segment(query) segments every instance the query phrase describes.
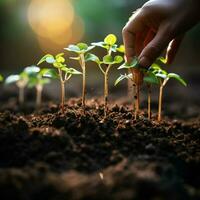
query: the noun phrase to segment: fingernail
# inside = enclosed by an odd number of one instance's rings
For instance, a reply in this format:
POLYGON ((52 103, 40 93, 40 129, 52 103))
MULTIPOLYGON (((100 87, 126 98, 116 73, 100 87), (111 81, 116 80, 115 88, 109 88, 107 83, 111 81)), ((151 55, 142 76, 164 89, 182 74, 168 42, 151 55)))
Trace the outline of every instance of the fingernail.
POLYGON ((143 67, 149 67, 151 64, 151 60, 150 59, 146 57, 142 57, 139 61, 139 64, 143 67))

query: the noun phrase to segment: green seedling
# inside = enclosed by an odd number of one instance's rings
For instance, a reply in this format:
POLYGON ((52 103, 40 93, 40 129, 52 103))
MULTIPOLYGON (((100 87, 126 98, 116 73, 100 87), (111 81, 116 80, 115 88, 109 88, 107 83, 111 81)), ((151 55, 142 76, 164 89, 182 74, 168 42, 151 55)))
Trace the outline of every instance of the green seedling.
MULTIPOLYGON (((145 82, 149 84, 159 84, 159 97, 158 114, 158 121, 161 121, 162 117, 161 115, 162 109, 163 89, 171 78, 175 79, 181 83, 182 85, 187 86, 187 85, 183 78, 177 74, 173 73, 168 73, 164 70, 163 70, 159 64, 155 63, 148 69, 147 74, 147 75, 144 79, 145 82)), ((160 61, 162 61, 161 59, 160 61)))
MULTIPOLYGON (((115 82, 115 86, 123 80, 126 79, 130 80, 132 83, 134 91, 133 90, 134 95, 133 106, 133 110, 135 110, 135 118, 136 120, 139 112, 140 106, 140 97, 139 99, 140 93, 140 86, 135 83, 135 80, 134 73, 129 73, 131 74, 120 75, 118 79, 115 82)), ((139 62, 137 58, 135 57, 131 63, 126 63, 128 62, 123 63, 118 69, 128 69, 128 71, 132 71, 133 69, 142 70, 139 65, 139 62)))
POLYGON ((46 68, 42 69, 38 68, 40 67, 34 66, 29 66, 31 67, 27 67, 23 70, 28 74, 28 87, 30 88, 35 87, 36 89, 36 106, 38 109, 41 105, 42 101, 42 93, 44 85, 50 83, 50 79, 49 78, 45 78, 44 75, 49 72, 49 69, 46 68))
POLYGON ((54 79, 58 79, 60 80, 61 88, 61 107, 63 112, 64 112, 65 94, 65 83, 71 79, 72 75, 78 75, 82 74, 82 73, 73 68, 69 68, 65 63, 64 53, 61 53, 54 56, 50 54, 45 55, 38 63, 38 65, 45 62, 52 65, 54 68, 47 70, 49 71, 45 73, 44 76, 47 77, 54 79))
POLYGON ((96 55, 88 53, 86 57, 86 61, 91 61, 96 62, 101 72, 103 73, 104 77, 104 116, 106 117, 108 109, 108 97, 109 93, 108 84, 108 78, 109 72, 112 66, 120 63, 123 62, 123 57, 118 55, 113 56, 112 53, 121 52, 119 53, 124 53, 124 46, 122 45, 118 47, 117 43, 116 45, 117 39, 116 35, 110 34, 104 39, 104 42, 102 42, 92 43, 93 46, 100 47, 106 50, 107 54, 106 54, 101 61, 96 55))
POLYGON ((70 45, 66 48, 64 49, 70 52, 73 52, 77 54, 77 57, 71 57, 71 59, 76 60, 78 60, 80 64, 82 71, 82 104, 84 112, 85 110, 85 104, 86 88, 86 62, 85 57, 87 57, 87 53, 93 49, 95 47, 93 46, 88 46, 87 44, 83 43, 79 43, 76 45, 70 45))
POLYGON ((24 103, 24 90, 28 83, 28 74, 24 71, 19 74, 12 75, 8 76, 5 80, 5 84, 11 84, 15 83, 19 89, 19 95, 18 100, 20 105, 23 105, 24 103))

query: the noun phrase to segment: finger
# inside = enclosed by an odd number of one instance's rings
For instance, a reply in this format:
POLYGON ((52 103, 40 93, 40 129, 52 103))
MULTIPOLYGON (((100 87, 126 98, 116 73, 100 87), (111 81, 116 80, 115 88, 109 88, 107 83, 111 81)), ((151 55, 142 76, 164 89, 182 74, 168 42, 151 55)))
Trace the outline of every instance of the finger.
POLYGON ((167 64, 171 64, 173 61, 177 53, 181 43, 184 37, 184 35, 182 35, 172 40, 169 44, 166 52, 166 56, 167 64))
POLYGON ((157 33, 153 39, 149 42, 143 50, 139 57, 139 61, 140 65, 144 67, 148 67, 155 61, 157 57, 159 57, 162 52, 167 46, 172 39, 170 34, 167 29, 168 28, 164 28, 160 27, 157 33))
POLYGON ((142 51, 144 47, 144 41, 148 32, 148 28, 146 27, 147 28, 143 28, 145 29, 141 32, 136 33, 135 48, 135 53, 137 57, 139 56, 142 51))
POLYGON ((131 62, 132 58, 136 55, 135 47, 136 37, 136 33, 143 32, 143 31, 145 28, 144 24, 142 23, 140 9, 133 14, 129 21, 123 29, 122 36, 123 34, 123 39, 125 47, 125 55, 127 59, 128 62, 131 62))
POLYGON ((152 40, 155 36, 156 35, 155 31, 151 28, 148 30, 148 32, 143 42, 143 48, 144 48, 148 45, 151 40, 152 42, 152 40))

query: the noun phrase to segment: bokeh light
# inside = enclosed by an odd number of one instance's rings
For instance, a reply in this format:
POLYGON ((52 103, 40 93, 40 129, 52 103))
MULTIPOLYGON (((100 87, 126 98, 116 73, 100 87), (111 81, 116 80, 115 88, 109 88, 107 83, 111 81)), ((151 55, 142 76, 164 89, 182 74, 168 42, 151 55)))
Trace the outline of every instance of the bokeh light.
POLYGON ((29 23, 31 27, 36 34, 40 46, 43 51, 53 52, 57 51, 61 49, 71 42, 75 42, 79 41, 82 37, 84 33, 84 26, 83 22, 81 18, 75 15, 74 9, 72 4, 70 0, 32 0, 29 6, 28 11, 28 17, 29 23))

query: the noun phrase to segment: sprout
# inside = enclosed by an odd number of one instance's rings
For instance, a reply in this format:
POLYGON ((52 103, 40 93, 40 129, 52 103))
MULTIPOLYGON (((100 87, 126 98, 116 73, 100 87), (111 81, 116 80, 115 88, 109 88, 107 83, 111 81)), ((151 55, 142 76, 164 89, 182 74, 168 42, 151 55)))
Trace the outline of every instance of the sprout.
MULTIPOLYGON (((145 78, 144 76, 144 81, 149 84, 159 84, 160 87, 159 92, 159 98, 158 115, 158 121, 162 121, 161 120, 162 104, 163 90, 164 87, 171 78, 173 78, 175 79, 182 84, 182 85, 187 86, 187 85, 183 78, 178 75, 179 74, 172 73, 168 73, 164 70, 163 70, 159 64, 155 63, 148 69, 146 76, 145 78)), ((164 61, 162 60, 164 59, 159 59, 159 61, 164 61)), ((163 63, 165 62, 161 62, 163 63)))
POLYGON ((19 89, 19 95, 18 100, 21 106, 22 105, 24 104, 24 88, 27 86, 28 82, 28 74, 24 71, 19 74, 11 75, 6 78, 5 83, 6 84, 11 84, 15 83, 19 89))
POLYGON ((114 56, 113 57, 112 53, 119 52, 124 53, 124 47, 122 44, 119 48, 117 44, 116 45, 117 40, 116 36, 112 34, 110 34, 103 40, 105 41, 101 42, 92 43, 93 46, 100 47, 104 49, 106 49, 107 54, 104 56, 102 60, 101 60, 95 55, 90 53, 86 55, 86 61, 91 61, 96 62, 101 72, 103 73, 104 77, 104 115, 106 118, 108 108, 107 103, 108 105, 108 93, 109 95, 108 86, 108 74, 112 66, 116 64, 121 64, 119 63, 123 62, 123 57, 118 55, 114 56))
MULTIPOLYGON (((133 94, 134 92, 133 108, 135 111, 135 118, 136 120, 139 112, 140 106, 140 85, 138 85, 136 84, 136 80, 135 73, 131 73, 127 75, 126 74, 124 75, 120 75, 120 76, 115 82, 115 86, 122 81, 122 80, 127 79, 131 81, 134 89, 134 90, 133 94)), ((132 71, 130 70, 136 69, 141 71, 143 70, 139 67, 139 63, 137 58, 135 57, 132 61, 131 63, 126 63, 128 62, 123 63, 118 69, 128 69, 128 71, 132 71)))
POLYGON ((70 45, 66 48, 64 49, 70 52, 73 52, 77 54, 79 56, 77 57, 71 57, 71 59, 78 60, 82 69, 82 105, 85 112, 85 103, 86 87, 86 63, 85 56, 87 56, 87 54, 86 53, 90 51, 95 47, 93 46, 88 46, 87 44, 83 43, 79 43, 76 45, 70 45))
POLYGON ((54 56, 50 54, 45 55, 38 63, 38 65, 39 65, 44 62, 45 62, 52 65, 55 68, 50 69, 43 74, 44 77, 47 77, 60 80, 61 88, 61 107, 63 112, 64 112, 65 94, 65 84, 72 76, 73 75, 78 75, 82 74, 82 73, 73 68, 69 68, 65 63, 64 53, 61 53, 54 56))
POLYGON ((40 67, 35 66, 26 67, 24 71, 28 74, 28 87, 30 88, 35 87, 36 89, 36 106, 39 107, 40 107, 42 100, 42 93, 44 85, 50 83, 50 79, 48 78, 42 77, 50 70, 46 68, 42 69, 38 68, 40 67))

